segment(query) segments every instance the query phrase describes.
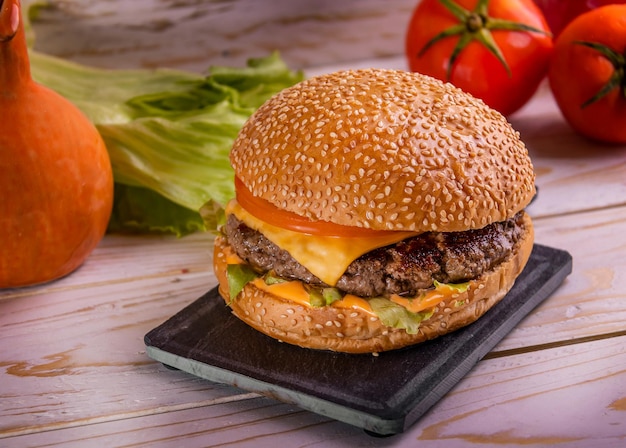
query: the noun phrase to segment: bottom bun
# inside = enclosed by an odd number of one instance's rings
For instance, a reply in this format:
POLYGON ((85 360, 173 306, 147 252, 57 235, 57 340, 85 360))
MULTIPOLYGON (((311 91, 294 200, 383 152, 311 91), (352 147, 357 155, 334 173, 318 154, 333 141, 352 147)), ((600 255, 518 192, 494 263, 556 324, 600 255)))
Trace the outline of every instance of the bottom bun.
POLYGON ((220 293, 237 317, 255 329, 275 339, 302 347, 350 353, 373 353, 397 349, 420 343, 454 331, 475 321, 501 300, 509 291, 529 259, 534 243, 533 225, 529 216, 524 214, 525 233, 513 249, 509 257, 494 269, 471 281, 467 290, 450 296, 435 307, 431 317, 421 322, 419 329, 416 334, 409 334, 405 330, 385 326, 378 317, 360 308, 341 308, 333 306, 311 307, 287 300, 257 288, 249 282, 235 300, 228 299, 228 286, 225 273, 226 265, 224 252, 230 248, 223 237, 216 237, 214 260, 216 274, 220 282, 220 293))

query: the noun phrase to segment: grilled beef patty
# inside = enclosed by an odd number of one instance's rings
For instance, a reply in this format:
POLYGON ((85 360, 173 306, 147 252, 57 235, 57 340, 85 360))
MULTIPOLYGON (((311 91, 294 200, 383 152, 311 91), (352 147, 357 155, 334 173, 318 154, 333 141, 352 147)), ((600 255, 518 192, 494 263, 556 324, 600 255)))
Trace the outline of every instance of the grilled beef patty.
MULTIPOLYGON (((444 283, 461 283, 480 276, 482 272, 488 271, 506 259, 523 233, 523 221, 521 212, 508 220, 491 224, 481 229, 448 233, 426 232, 394 244, 368 252, 352 262, 335 286, 345 292, 365 297, 387 296, 394 294, 411 296, 417 294, 418 290, 432 287, 434 280, 444 283)), ((238 255, 260 273, 272 271, 278 276, 287 279, 297 279, 313 285, 325 285, 322 281, 291 257, 289 253, 277 246, 256 230, 250 228, 231 214, 223 230, 230 244, 238 255)))

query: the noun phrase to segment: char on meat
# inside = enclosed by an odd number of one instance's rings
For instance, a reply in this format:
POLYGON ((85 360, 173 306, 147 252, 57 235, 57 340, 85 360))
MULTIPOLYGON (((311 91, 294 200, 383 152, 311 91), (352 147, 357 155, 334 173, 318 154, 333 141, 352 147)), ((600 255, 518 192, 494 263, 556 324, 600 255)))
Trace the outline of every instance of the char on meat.
MULTIPOLYGON (((522 216, 522 211, 508 220, 491 224, 481 229, 447 233, 435 232, 426 232, 394 244, 368 252, 352 262, 335 286, 345 292, 364 297, 387 296, 392 294, 413 295, 420 290, 432 287, 434 280, 444 283, 461 283, 477 277, 496 266, 508 257, 516 243, 524 233, 522 216)), ((223 231, 237 255, 261 273, 273 271, 277 276, 288 279, 298 279, 313 285, 325 285, 322 281, 291 257, 289 253, 277 246, 256 230, 250 228, 230 214, 223 231)))

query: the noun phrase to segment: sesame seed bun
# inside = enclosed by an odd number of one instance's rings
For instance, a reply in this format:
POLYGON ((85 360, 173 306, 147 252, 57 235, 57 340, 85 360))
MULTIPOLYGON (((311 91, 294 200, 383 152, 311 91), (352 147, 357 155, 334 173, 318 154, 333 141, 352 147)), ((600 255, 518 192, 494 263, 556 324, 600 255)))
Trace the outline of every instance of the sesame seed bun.
MULTIPOLYGON (((312 78, 280 92, 259 108, 243 126, 229 156, 236 176, 251 194, 281 209, 310 219, 366 229, 416 232, 455 233, 479 229, 523 215, 519 236, 509 245, 496 239, 488 249, 506 247, 505 259, 460 279, 470 283, 466 291, 431 296, 433 303, 422 298, 436 288, 415 292, 404 288, 398 295, 421 306, 410 318, 424 310, 433 314, 420 322, 415 332, 384 325, 372 308, 349 305, 310 306, 307 295, 301 302, 272 294, 258 282, 248 282, 237 296, 230 298, 226 260, 237 252, 235 237, 229 245, 227 232, 215 239, 214 266, 221 294, 239 319, 275 339, 304 347, 354 353, 380 352, 408 346, 446 334, 475 321, 506 295, 530 257, 534 239, 531 219, 523 210, 535 194, 533 165, 519 135, 501 114, 457 88, 421 74, 401 71, 371 69, 339 72, 312 78)), ((471 237, 458 236, 468 250, 473 248, 471 237)), ((272 265, 261 270, 273 272, 278 263, 272 258, 272 265)), ((356 297, 370 304, 377 302, 369 298, 356 297)), ((253 246, 255 241, 246 238, 245 245, 253 246)), ((330 266, 340 266, 335 260, 327 260, 330 266)), ((389 325, 400 325, 386 318, 389 325)), ((405 259, 417 256, 412 251, 405 259)))
POLYGON ((509 218, 525 207, 535 194, 533 168, 526 148, 515 131, 503 116, 480 101, 451 85, 420 74, 394 70, 366 70, 343 71, 311 78, 279 93, 258 109, 242 128, 231 152, 231 162, 236 174, 255 196, 262 198, 280 208, 314 220, 328 221, 343 225, 385 230, 428 231, 448 232, 474 229, 509 218))
POLYGON ((229 248, 226 238, 217 237, 215 241, 214 261, 216 275, 220 281, 220 293, 238 318, 257 330, 277 340, 307 348, 353 353, 374 353, 406 347, 450 333, 475 321, 501 300, 511 288, 527 262, 532 250, 534 238, 532 222, 528 215, 524 213, 524 224, 525 232, 507 259, 492 270, 471 281, 467 290, 447 297, 434 308, 432 316, 421 322, 417 333, 409 334, 403 329, 387 327, 374 315, 359 308, 346 309, 332 306, 314 307, 299 304, 264 291, 249 282, 234 300, 229 300, 225 258, 229 248))

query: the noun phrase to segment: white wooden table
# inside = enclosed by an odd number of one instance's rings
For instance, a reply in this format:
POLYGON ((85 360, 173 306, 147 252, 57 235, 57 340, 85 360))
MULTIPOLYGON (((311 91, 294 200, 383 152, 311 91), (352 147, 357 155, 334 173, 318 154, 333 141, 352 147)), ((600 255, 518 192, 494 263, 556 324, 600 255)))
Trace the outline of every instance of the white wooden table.
MULTIPOLYGON (((576 136, 564 123, 545 85, 525 108, 510 119, 530 149, 537 173, 538 199, 528 208, 536 226, 536 242, 569 251, 573 257, 573 272, 557 292, 537 308, 428 413, 405 433, 382 439, 369 436, 359 429, 237 388, 211 383, 180 371, 170 370, 146 356, 143 338, 146 333, 217 284, 211 268, 212 236, 199 233, 185 237, 108 235, 80 270, 63 279, 40 287, 0 291, 0 447, 55 446, 186 446, 289 447, 398 446, 402 447, 517 446, 619 447, 626 442, 626 147, 605 148, 576 136)), ((377 61, 351 62, 342 66, 376 65, 404 67, 402 57, 377 61)), ((339 68, 328 66, 309 70, 309 74, 339 68)))

